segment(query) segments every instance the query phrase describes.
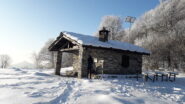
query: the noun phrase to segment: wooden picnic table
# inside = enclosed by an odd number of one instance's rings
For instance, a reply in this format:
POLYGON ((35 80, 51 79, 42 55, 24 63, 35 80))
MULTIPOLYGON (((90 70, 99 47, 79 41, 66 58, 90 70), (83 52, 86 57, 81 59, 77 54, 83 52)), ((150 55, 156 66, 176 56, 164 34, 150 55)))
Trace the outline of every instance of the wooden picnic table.
POLYGON ((148 79, 154 82, 155 80, 155 73, 153 72, 143 72, 144 77, 145 81, 148 81, 148 79))
POLYGON ((176 75, 178 75, 178 72, 168 72, 169 74, 169 79, 170 81, 175 81, 176 79, 176 75), (171 80, 171 77, 174 77, 173 80, 171 80))
POLYGON ((148 79, 154 82, 154 81, 158 81, 159 77, 161 77, 161 81, 164 81, 164 77, 166 82, 167 81, 169 80, 170 81, 175 81, 176 79, 176 75, 178 75, 178 72, 164 72, 158 71, 152 72, 154 71, 151 71, 147 72, 143 72, 144 77, 145 81, 148 81, 148 79), (173 80, 172 78, 173 76, 173 80))
POLYGON ((164 77, 166 78, 165 81, 168 81, 168 74, 169 73, 165 72, 156 71, 155 74, 155 80, 158 80, 159 77, 161 77, 161 81, 163 81, 164 77))

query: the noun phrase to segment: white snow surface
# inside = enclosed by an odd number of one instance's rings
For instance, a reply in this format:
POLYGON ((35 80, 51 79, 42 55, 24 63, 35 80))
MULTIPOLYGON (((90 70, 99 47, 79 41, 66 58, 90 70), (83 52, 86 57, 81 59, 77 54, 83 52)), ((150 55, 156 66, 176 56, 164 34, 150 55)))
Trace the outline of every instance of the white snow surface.
POLYGON ((145 82, 142 80, 136 81, 136 79, 117 78, 113 79, 92 79, 94 80, 85 79, 69 78, 65 77, 57 76, 53 74, 54 70, 48 70, 28 69, 0 69, 0 93, 1 91, 0 102, 2 104, 185 104, 185 75, 178 75, 176 82, 160 82, 162 81, 154 82, 145 82))
POLYGON ((60 73, 62 75, 66 75, 67 70, 68 71, 72 71, 73 69, 73 67, 64 67, 66 68, 61 68, 60 73))
POLYGON ((64 31, 63 34, 68 37, 76 41, 80 44, 85 45, 98 47, 109 48, 119 49, 127 51, 136 52, 150 54, 150 51, 147 50, 141 47, 125 42, 122 42, 114 40, 108 40, 107 42, 103 42, 99 41, 100 40, 96 37, 91 36, 89 35, 85 35, 77 33, 64 31))

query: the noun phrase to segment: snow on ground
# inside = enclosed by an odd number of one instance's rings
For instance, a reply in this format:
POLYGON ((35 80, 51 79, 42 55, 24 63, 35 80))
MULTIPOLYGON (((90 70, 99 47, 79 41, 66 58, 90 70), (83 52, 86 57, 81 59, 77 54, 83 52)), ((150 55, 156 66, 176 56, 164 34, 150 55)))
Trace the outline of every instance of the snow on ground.
POLYGON ((180 76, 180 74, 175 82, 160 82, 162 81, 154 82, 145 82, 140 79, 138 82, 136 79, 127 79, 123 78, 117 79, 105 79, 93 80, 72 78, 68 78, 56 76, 53 74, 53 70, 45 70, 17 69, 0 69, 0 93, 1 91, 0 102, 2 104, 160 104, 158 103, 165 104, 185 104, 185 75, 180 76))
POLYGON ((73 67, 68 67, 64 68, 61 68, 60 74, 62 75, 66 75, 67 70, 68 71, 72 71, 73 69, 73 67))

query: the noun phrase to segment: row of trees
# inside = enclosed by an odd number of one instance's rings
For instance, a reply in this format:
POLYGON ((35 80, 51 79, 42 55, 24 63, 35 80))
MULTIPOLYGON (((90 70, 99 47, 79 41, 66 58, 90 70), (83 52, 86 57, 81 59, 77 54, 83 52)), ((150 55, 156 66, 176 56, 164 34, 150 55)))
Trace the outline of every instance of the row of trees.
POLYGON ((145 57, 144 60, 144 67, 147 69, 157 69, 161 67, 171 69, 171 70, 176 69, 180 70, 185 69, 185 15, 185 1, 183 0, 162 0, 160 5, 159 5, 155 8, 147 12, 138 19, 136 21, 132 26, 130 32, 122 27, 122 21, 120 17, 116 16, 107 16, 103 17, 98 30, 102 28, 103 27, 107 27, 108 30, 111 31, 110 35, 110 39, 115 40, 124 41, 141 46, 151 51, 151 53, 150 57, 145 57))
POLYGON ((183 0, 166 0, 165 2, 161 2, 161 4, 154 9, 147 12, 136 21, 133 25, 131 29, 131 33, 129 37, 130 37, 128 41, 137 45, 143 46, 147 49, 149 49, 152 53, 150 57, 145 57, 145 59, 144 63, 147 69, 156 69, 160 67, 162 67, 167 68, 172 70, 175 69, 181 70, 185 68, 185 16, 185 1, 183 0))

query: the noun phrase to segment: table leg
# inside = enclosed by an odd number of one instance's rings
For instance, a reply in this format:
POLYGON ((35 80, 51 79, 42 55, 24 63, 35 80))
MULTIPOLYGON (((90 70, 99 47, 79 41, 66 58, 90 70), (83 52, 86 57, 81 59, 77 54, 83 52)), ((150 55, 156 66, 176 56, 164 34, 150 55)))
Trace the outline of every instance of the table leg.
POLYGON ((176 78, 176 77, 175 73, 174 76, 174 82, 176 78))
POLYGON ((153 78, 153 83, 155 81, 156 75, 154 75, 153 78))
POLYGON ((156 74, 156 79, 158 82, 158 74, 156 74))
POLYGON ((171 79, 171 72, 169 75, 169 82, 171 79))
POLYGON ((146 82, 147 80, 147 75, 144 75, 144 78, 146 82))
POLYGON ((168 81, 168 73, 166 76, 166 81, 168 81))

